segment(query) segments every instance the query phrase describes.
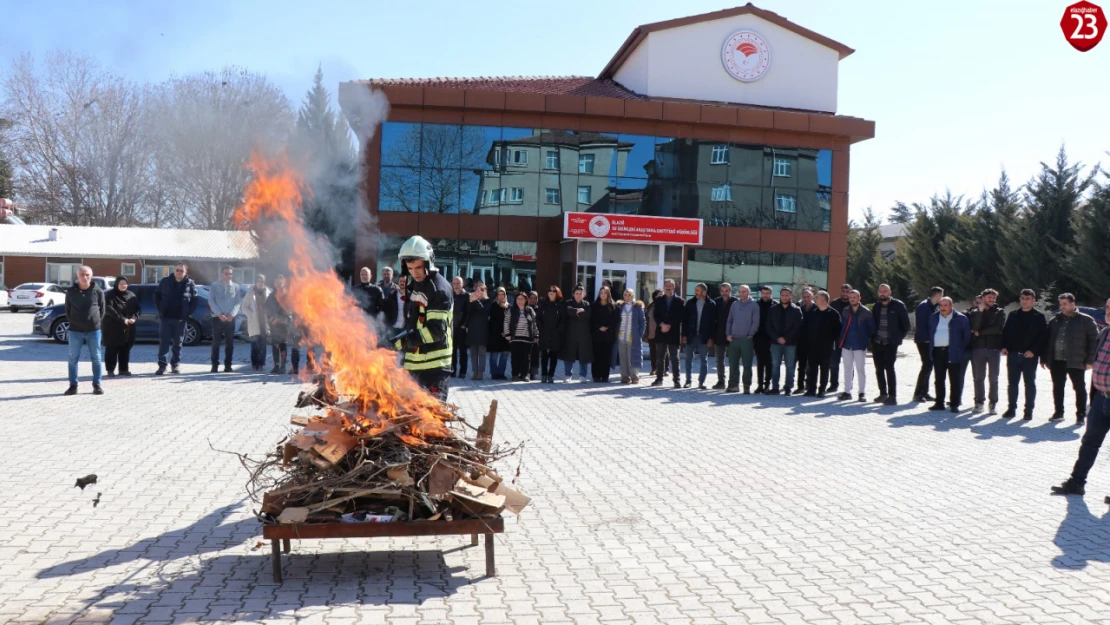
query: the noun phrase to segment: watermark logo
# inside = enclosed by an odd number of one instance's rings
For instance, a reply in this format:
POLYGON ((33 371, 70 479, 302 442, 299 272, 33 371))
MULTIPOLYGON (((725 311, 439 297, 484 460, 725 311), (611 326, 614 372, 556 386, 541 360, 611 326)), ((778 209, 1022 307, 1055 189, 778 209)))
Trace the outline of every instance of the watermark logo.
POLYGON ((1101 41, 1107 27, 1107 20, 1105 12, 1097 5, 1085 0, 1081 1, 1066 7, 1060 23, 1061 28, 1068 43, 1077 50, 1083 52, 1091 50, 1101 41))

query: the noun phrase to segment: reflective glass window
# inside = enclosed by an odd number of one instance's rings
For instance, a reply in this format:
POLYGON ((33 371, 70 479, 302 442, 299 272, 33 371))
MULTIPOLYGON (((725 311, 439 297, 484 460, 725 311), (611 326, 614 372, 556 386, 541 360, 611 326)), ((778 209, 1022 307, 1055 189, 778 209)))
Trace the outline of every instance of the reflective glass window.
POLYGON ((653 165, 655 158, 655 137, 651 136, 624 134, 619 134, 617 147, 618 153, 608 174, 613 177, 648 178, 653 169, 653 165))
POLYGON ((610 191, 610 212, 620 214, 648 214, 645 201, 647 196, 646 190, 647 180, 640 178, 617 178, 612 181, 612 187, 610 191))
POLYGON ((419 167, 421 162, 420 148, 421 144, 421 124, 404 122, 384 122, 381 129, 382 138, 381 143, 381 165, 388 166, 419 167))
POLYGON ((420 168, 400 167, 382 167, 380 173, 379 198, 379 210, 384 211, 415 212, 419 211, 421 181, 420 168))
POLYGON ((423 168, 420 174, 420 191, 419 204, 421 212, 447 214, 460 212, 460 171, 455 169, 423 168))
POLYGON ((734 184, 738 184, 759 186, 766 183, 762 175, 763 165, 763 147, 738 144, 730 144, 729 181, 734 184))
POLYGON ((461 169, 465 163, 471 163, 478 160, 488 153, 484 134, 471 126, 426 123, 421 126, 420 161, 422 167, 440 169, 461 169))
POLYGON ((501 128, 497 126, 463 126, 463 136, 461 154, 461 168, 474 171, 479 170, 493 170, 495 166, 495 152, 501 140, 501 128))
POLYGON ((682 246, 675 246, 670 245, 665 246, 664 255, 664 265, 681 265, 683 261, 683 250, 682 246))

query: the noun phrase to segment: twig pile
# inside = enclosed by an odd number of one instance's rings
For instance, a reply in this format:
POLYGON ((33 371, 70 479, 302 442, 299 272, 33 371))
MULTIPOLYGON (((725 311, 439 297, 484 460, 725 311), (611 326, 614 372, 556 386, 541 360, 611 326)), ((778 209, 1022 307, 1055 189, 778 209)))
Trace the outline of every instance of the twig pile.
POLYGON ((261 461, 238 455, 250 474, 248 493, 262 507, 257 516, 265 523, 379 522, 423 520, 433 521, 498 516, 505 508, 517 514, 528 503, 528 498, 504 484, 491 465, 516 453, 520 447, 504 449, 491 447, 495 404, 478 432, 477 445, 464 440, 459 431, 468 425, 458 414, 455 406, 443 403, 431 428, 427 416, 412 415, 385 421, 366 411, 371 407, 335 395, 323 378, 314 389, 301 394, 295 406, 320 408, 312 417, 294 416, 291 422, 304 428, 283 439, 261 461))

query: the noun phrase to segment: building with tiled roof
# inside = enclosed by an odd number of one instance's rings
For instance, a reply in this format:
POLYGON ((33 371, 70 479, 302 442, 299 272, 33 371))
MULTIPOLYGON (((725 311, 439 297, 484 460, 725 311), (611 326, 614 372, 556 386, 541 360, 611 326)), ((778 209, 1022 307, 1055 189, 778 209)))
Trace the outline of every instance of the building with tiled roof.
POLYGON ((73 282, 78 266, 89 265, 97 276, 126 276, 134 282, 153 282, 171 273, 176 262, 187 262, 194 277, 203 280, 216 280, 218 266, 228 263, 236 267, 236 281, 248 283, 253 282, 254 266, 259 251, 250 232, 180 229, 29 225, 2 224, 0 228, 0 283, 11 287, 24 282, 52 282, 65 285, 73 282))
POLYGON ((361 136, 373 136, 363 148, 368 216, 378 232, 356 239, 358 264, 395 266, 399 240, 418 232, 435 243, 443 272, 510 288, 558 283, 565 291, 580 281, 594 294, 606 278, 619 290, 628 285, 643 299, 670 277, 687 296, 697 282, 827 286, 842 283, 846 272, 848 177, 851 145, 874 137, 875 123, 838 112, 838 66, 855 50, 772 12, 750 5, 636 27, 596 76, 538 76, 371 79, 340 84, 339 99, 345 115, 361 136), (389 98, 389 113, 379 129, 371 94, 377 90, 389 98))

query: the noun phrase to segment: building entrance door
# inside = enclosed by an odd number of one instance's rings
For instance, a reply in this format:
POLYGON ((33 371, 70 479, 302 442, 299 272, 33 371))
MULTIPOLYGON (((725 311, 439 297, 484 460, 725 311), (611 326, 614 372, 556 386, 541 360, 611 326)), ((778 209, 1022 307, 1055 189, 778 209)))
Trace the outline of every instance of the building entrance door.
POLYGON ((661 269, 657 266, 652 266, 617 264, 602 264, 600 274, 601 281, 597 287, 598 292, 606 279, 612 284, 612 293, 614 301, 622 301, 625 288, 632 288, 636 299, 649 303, 651 294, 661 283, 661 269))

